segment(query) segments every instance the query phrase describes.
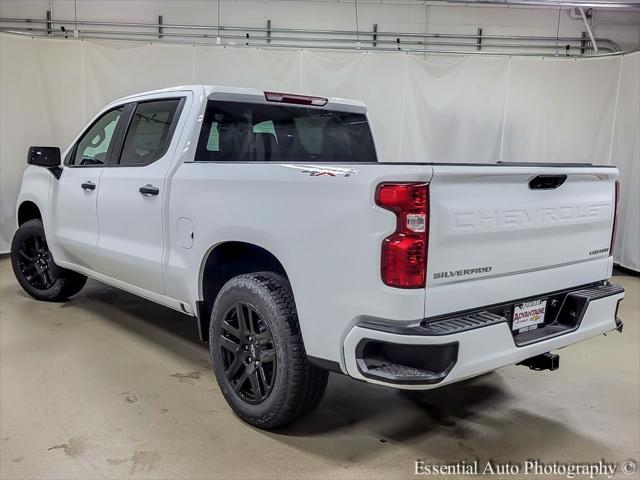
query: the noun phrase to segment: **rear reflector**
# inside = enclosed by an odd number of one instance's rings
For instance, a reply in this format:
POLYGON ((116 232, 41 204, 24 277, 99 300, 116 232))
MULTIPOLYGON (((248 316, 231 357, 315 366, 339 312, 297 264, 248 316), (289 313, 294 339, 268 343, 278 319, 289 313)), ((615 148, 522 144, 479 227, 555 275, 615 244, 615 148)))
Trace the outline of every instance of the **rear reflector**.
POLYGON ((268 92, 264 92, 267 101, 302 105, 323 106, 327 104, 328 100, 327 98, 308 96, 284 93, 272 92, 268 92))
POLYGON ((423 183, 383 183, 378 186, 376 193, 376 203, 381 207, 395 213, 397 217, 397 223, 395 232, 384 240, 382 245, 381 266, 381 274, 383 282, 389 286, 401 288, 424 288, 426 279, 427 246, 428 240, 428 185, 423 183))

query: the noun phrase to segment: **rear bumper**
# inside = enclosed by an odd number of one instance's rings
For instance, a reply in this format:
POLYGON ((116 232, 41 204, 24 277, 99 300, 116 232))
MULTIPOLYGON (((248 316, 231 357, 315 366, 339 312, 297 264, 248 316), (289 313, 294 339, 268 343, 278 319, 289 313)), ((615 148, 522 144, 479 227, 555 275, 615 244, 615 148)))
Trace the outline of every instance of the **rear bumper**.
POLYGON ((621 322, 616 317, 619 302, 624 296, 624 289, 612 283, 562 292, 562 307, 553 323, 542 328, 514 336, 506 316, 496 315, 496 308, 472 312, 451 318, 446 318, 410 327, 396 327, 387 325, 366 323, 355 326, 346 336, 344 344, 345 366, 349 376, 369 382, 406 389, 428 389, 466 379, 505 366, 518 363, 528 358, 570 345, 616 329, 621 329, 621 322))

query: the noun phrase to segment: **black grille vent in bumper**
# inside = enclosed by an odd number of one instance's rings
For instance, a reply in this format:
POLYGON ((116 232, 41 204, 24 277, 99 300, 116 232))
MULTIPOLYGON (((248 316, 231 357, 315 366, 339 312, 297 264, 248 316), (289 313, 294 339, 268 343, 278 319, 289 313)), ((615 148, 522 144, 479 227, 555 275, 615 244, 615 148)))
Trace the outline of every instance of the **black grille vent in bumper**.
POLYGON ((440 382, 451 370, 457 361, 458 349, 458 342, 434 345, 417 345, 397 344, 371 339, 362 339, 357 346, 355 351, 357 367, 363 376, 388 383, 399 384, 434 384, 440 382))

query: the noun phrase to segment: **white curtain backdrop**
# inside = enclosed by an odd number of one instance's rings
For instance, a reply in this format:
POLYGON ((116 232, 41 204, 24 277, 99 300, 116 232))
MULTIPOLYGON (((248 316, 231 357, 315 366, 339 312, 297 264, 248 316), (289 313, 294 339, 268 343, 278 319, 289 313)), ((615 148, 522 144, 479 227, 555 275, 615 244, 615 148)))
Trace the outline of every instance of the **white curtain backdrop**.
POLYGON ((617 260, 621 265, 640 272, 640 91, 640 51, 622 58, 619 91, 613 134, 611 141, 611 162, 619 167, 621 171, 621 206, 619 214, 619 224, 614 252, 617 260))
POLYGON ((0 34, 0 252, 7 252, 15 227, 15 202, 29 144, 66 146, 71 139, 100 108, 113 99, 139 91, 191 83, 231 85, 361 99, 367 103, 380 161, 472 162, 523 161, 613 163, 621 170, 622 196, 615 259, 625 267, 640 270, 640 60, 640 52, 620 57, 586 59, 493 57, 485 56, 420 56, 395 53, 270 50, 179 45, 103 43, 67 40, 33 39, 0 34))

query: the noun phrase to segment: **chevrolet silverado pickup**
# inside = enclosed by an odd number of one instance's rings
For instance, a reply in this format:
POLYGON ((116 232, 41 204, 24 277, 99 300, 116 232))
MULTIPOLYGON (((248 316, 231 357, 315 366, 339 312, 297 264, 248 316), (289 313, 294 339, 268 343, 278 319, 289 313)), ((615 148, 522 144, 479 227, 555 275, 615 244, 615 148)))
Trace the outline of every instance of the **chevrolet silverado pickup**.
POLYGON ((264 429, 278 428, 311 411, 321 399, 331 370, 362 381, 402 389, 430 389, 520 363, 533 369, 556 369, 559 359, 552 351, 623 327, 616 313, 625 290, 610 282, 618 196, 617 169, 612 166, 552 163, 455 164, 379 162, 363 102, 247 89, 198 85, 172 88, 125 97, 105 106, 62 154, 57 147, 31 147, 17 203, 18 228, 12 243, 11 262, 18 281, 26 292, 40 301, 63 301, 79 292, 89 277, 182 312, 196 320, 201 338, 208 346, 217 383, 233 411, 246 422, 264 429))

